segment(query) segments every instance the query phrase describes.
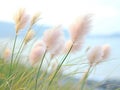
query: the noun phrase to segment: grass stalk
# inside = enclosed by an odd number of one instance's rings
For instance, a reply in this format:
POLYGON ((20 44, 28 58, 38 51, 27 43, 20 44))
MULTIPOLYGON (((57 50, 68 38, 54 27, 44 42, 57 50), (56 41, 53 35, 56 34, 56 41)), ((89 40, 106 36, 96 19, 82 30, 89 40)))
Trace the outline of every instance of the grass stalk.
POLYGON ((25 46, 25 43, 23 47, 23 48, 19 49, 22 50, 18 52, 20 53, 16 55, 19 55, 17 57, 19 58, 14 59, 16 60, 15 64, 16 62, 16 69, 18 64, 19 64, 20 57, 18 57, 19 56, 20 56, 23 50, 25 46))
POLYGON ((41 67, 43 63, 44 58, 45 58, 47 51, 48 50, 46 50, 43 56, 40 64, 38 70, 35 81, 35 90, 37 90, 37 87, 38 79, 41 67))
POLYGON ((50 86, 51 85, 55 77, 63 64, 68 56, 73 46, 73 44, 72 44, 68 52, 65 56, 60 64, 59 66, 58 64, 58 66, 55 73, 50 81, 48 85, 48 90, 50 86))
POLYGON ((90 65, 87 71, 81 80, 80 85, 80 89, 78 90, 84 90, 84 88, 85 84, 90 72, 92 66, 90 65))
POLYGON ((19 49, 15 58, 15 59, 17 63, 17 59, 18 57, 21 53, 23 49, 22 50, 22 46, 24 48, 25 45, 24 44, 25 38, 26 40, 27 35, 31 29, 32 27, 31 25, 28 29, 28 30, 24 37, 23 41, 22 41, 19 49))
POLYGON ((17 34, 16 34, 13 46, 11 59, 10 64, 9 77, 11 75, 12 69, 13 60, 14 58, 13 59, 14 55, 14 52, 16 44, 17 36, 17 34))

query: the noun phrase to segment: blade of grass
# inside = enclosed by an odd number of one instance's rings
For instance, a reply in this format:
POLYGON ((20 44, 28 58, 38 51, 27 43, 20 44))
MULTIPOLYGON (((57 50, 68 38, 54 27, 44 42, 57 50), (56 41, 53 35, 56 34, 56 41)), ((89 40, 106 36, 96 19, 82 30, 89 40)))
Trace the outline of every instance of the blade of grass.
POLYGON ((72 44, 68 52, 65 56, 60 64, 61 65, 58 65, 57 69, 53 76, 48 85, 48 89, 47 87, 48 90, 50 86, 54 79, 61 67, 68 56, 73 46, 73 44, 72 44))
POLYGON ((47 51, 48 50, 46 50, 43 56, 40 64, 38 70, 35 81, 35 90, 37 89, 37 87, 38 79, 41 67, 43 63, 43 61, 46 55, 47 51))
POLYGON ((92 66, 89 66, 89 67, 87 71, 83 77, 80 82, 80 89, 78 90, 84 90, 84 88, 85 84, 90 72, 92 66))
POLYGON ((9 72, 9 77, 11 75, 12 67, 14 54, 15 46, 16 46, 17 34, 16 34, 13 46, 11 59, 9 72))

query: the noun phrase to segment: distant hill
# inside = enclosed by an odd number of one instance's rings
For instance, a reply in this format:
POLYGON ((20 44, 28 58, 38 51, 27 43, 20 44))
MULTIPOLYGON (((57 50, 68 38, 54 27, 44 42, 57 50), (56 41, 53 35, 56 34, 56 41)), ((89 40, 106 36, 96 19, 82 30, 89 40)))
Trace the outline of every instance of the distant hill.
MULTIPOLYGON (((9 37, 14 37, 15 35, 15 24, 14 23, 4 22, 0 22, 0 38, 9 37)), ((34 25, 34 27, 33 27, 36 32, 37 35, 40 36, 41 36, 46 29, 51 28, 51 26, 43 25, 34 25)), ((96 35, 88 35, 89 38, 100 38, 104 37, 102 38, 113 37, 120 37, 120 33, 119 32, 115 32, 117 33, 113 33, 108 35, 100 35, 102 34, 96 35)), ((26 30, 21 30, 20 35, 21 36, 23 36, 26 31, 27 29, 27 27, 25 28, 26 30)), ((67 31, 65 30, 67 29, 64 29, 65 33, 65 36, 68 37, 69 37, 69 35, 67 31)))
MULTIPOLYGON (((11 37, 10 38, 15 36, 15 24, 7 22, 0 22, 0 38, 2 38, 9 37, 7 38, 11 37)), ((36 36, 41 36, 46 29, 53 28, 51 26, 45 25, 34 25, 33 28, 35 30, 36 34, 36 36)), ((22 37, 25 33, 28 27, 28 26, 24 29, 26 30, 21 30, 20 35, 18 36, 22 37)), ((66 29, 64 29, 65 35, 67 37, 69 37, 69 35, 66 29)))
MULTIPOLYGON (((9 37, 14 37, 15 35, 15 24, 7 22, 0 22, 0 38, 9 37)), ((49 26, 41 25, 43 26, 39 25, 34 25, 33 27, 36 32, 36 34, 40 35, 44 32, 44 30, 48 29, 49 28, 51 27, 49 26), (38 33, 39 31, 39 34, 38 33)), ((20 35, 21 36, 23 36, 26 31, 28 27, 26 27, 25 30, 21 30, 20 35)))
POLYGON ((12 23, 4 22, 0 22, 0 37, 4 37, 13 36, 15 34, 14 31, 14 24, 12 23))
POLYGON ((116 32, 108 35, 96 34, 98 35, 88 35, 89 38, 109 38, 116 37, 120 37, 120 33, 118 32, 119 33, 116 32))

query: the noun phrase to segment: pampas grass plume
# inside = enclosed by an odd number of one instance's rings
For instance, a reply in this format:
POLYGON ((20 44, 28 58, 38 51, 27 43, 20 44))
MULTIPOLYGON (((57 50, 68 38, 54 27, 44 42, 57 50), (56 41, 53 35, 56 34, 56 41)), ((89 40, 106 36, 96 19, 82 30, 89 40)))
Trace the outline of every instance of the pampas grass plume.
POLYGON ((101 61, 102 59, 103 52, 102 51, 102 47, 100 46, 95 46, 95 47, 91 49, 88 53, 87 57, 91 66, 92 65, 95 63, 97 63, 101 61))
POLYGON ((54 28, 49 30, 45 31, 43 38, 43 40, 45 43, 47 47, 48 51, 52 52, 56 50, 59 45, 59 44, 61 41, 61 37, 63 37, 63 33, 61 29, 61 26, 58 26, 54 28))
POLYGON ((85 15, 87 16, 79 17, 70 25, 69 33, 70 31, 71 40, 74 42, 78 41, 80 39, 84 38, 87 33, 89 32, 90 22, 90 16, 89 15, 85 15))
POLYGON ((64 37, 61 37, 60 40, 57 45, 56 48, 53 49, 51 53, 51 59, 58 55, 62 54, 63 52, 63 50, 65 46, 65 41, 64 37))
POLYGON ((107 45, 103 45, 102 50, 103 50, 103 54, 102 58, 105 59, 107 59, 109 56, 111 51, 110 50, 110 45, 106 44, 107 45))
POLYGON ((27 15, 25 9, 20 9, 16 12, 16 16, 15 14, 14 19, 16 26, 15 25, 16 30, 16 34, 18 34, 19 31, 25 27, 29 19, 29 15, 27 15))
POLYGON ((25 39, 25 43, 27 43, 32 39, 34 39, 32 38, 36 35, 35 34, 34 30, 30 29, 32 30, 29 30, 25 39))
POLYGON ((38 41, 37 41, 34 46, 34 47, 38 47, 42 46, 42 47, 46 48, 46 45, 44 41, 42 40, 38 41))
POLYGON ((6 60, 10 58, 11 54, 11 50, 8 48, 7 47, 4 51, 3 56, 4 59, 6 60))
POLYGON ((79 51, 82 48, 82 45, 83 45, 83 41, 80 41, 75 43, 73 43, 73 41, 72 40, 68 40, 65 45, 64 52, 67 53, 70 49, 72 45, 71 53, 79 51), (73 45, 73 46, 72 46, 73 45))
MULTIPOLYGON (((44 45, 45 44, 40 44, 42 45, 35 45, 31 51, 30 53, 29 60, 30 58, 30 62, 33 66, 35 64, 41 59, 45 52, 46 48, 44 45)), ((39 44, 42 43, 41 41, 39 44)))
POLYGON ((32 18, 30 24, 32 26, 39 20, 40 14, 41 13, 36 13, 32 18))

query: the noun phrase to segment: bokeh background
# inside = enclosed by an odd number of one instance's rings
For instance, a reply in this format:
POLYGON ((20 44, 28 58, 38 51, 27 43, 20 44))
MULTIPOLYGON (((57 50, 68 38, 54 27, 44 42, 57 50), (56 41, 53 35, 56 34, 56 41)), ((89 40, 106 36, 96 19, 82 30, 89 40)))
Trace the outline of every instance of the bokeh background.
MULTIPOLYGON (((88 36, 84 45, 84 49, 85 48, 88 46, 93 46, 105 44, 110 44, 111 46, 111 50, 112 52, 110 58, 111 61, 109 61, 98 66, 95 71, 94 71, 90 77, 90 78, 100 80, 102 80, 106 78, 119 79, 120 79, 120 32, 120 0, 0 0, 0 42, 4 42, 3 41, 12 37, 14 37, 14 25, 13 16, 18 9, 21 8, 25 8, 28 14, 32 15, 31 16, 37 12, 40 12, 41 14, 41 18, 42 18, 37 24, 35 27, 36 29, 40 29, 41 31, 39 35, 39 36, 42 35, 43 31, 48 28, 54 26, 61 24, 64 28, 66 31, 69 27, 70 23, 77 17, 81 15, 90 14, 92 15, 92 23, 91 32, 88 36), (42 26, 38 26, 41 25, 42 23, 42 26)), ((66 34, 66 37, 68 37, 68 34, 66 34)), ((24 31, 20 32, 23 33, 24 33, 24 31)))

